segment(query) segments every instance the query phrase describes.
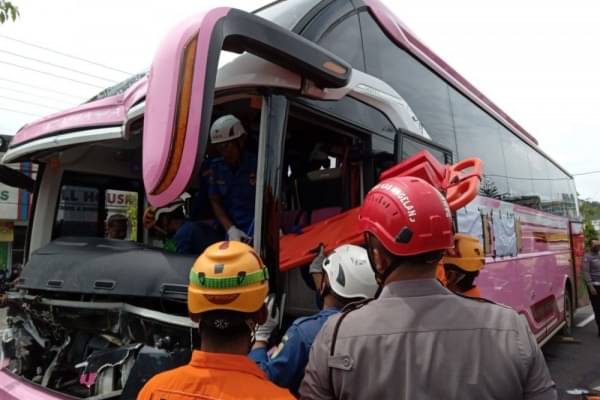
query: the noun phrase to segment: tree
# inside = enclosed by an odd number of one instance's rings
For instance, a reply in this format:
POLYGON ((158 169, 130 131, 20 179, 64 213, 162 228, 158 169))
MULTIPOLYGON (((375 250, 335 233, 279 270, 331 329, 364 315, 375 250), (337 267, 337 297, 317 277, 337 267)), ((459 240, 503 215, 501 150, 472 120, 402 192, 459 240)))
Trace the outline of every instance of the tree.
POLYGON ((590 244, 592 240, 598 240, 599 236, 598 233, 594 227, 592 221, 600 219, 600 202, 589 200, 585 200, 579 199, 579 205, 580 213, 582 217, 584 223, 583 228, 584 232, 585 244, 586 249, 590 249, 590 244))
POLYGON ((590 220, 588 220, 584 222, 583 231, 584 232, 585 248, 589 250, 591 246, 591 241, 594 240, 598 240, 598 234, 590 220))
POLYGON ((18 7, 13 4, 12 2, 4 0, 0 0, 0 25, 9 20, 15 21, 20 15, 18 7))

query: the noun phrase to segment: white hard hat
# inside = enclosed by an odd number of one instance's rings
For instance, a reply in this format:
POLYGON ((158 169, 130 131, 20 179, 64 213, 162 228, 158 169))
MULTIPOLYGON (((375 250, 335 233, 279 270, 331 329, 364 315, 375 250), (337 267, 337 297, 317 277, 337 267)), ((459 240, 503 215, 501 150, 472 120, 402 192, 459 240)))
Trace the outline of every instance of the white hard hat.
POLYGON ((373 298, 378 287, 375 276, 370 264, 366 250, 361 247, 354 245, 341 245, 334 250, 323 262, 323 269, 327 274, 330 286, 333 292, 342 297, 347 298, 373 298))
POLYGON ((221 143, 237 139, 246 134, 246 131, 238 118, 230 114, 221 117, 214 121, 211 127, 210 132, 211 143, 214 144, 221 143))
POLYGON ((186 215, 186 204, 190 201, 191 197, 190 193, 184 192, 176 200, 169 204, 156 210, 154 219, 158 222, 159 217, 164 214, 168 214, 176 210, 181 207, 183 210, 184 215, 186 215))

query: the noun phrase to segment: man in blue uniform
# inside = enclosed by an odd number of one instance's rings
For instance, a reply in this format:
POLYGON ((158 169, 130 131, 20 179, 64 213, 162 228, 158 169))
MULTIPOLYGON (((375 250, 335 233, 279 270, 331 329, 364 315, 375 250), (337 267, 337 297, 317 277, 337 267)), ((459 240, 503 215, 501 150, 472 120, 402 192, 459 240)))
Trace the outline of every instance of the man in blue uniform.
POLYGON ((144 228, 149 230, 153 229, 156 233, 162 237, 164 249, 168 252, 183 254, 198 255, 202 253, 206 247, 222 239, 222 235, 207 223, 200 221, 187 219, 186 213, 186 203, 190 196, 186 193, 177 200, 167 206, 156 209, 150 207, 145 210, 143 220, 144 228))
POLYGON ((246 148, 247 133, 240 121, 234 115, 226 115, 217 119, 212 125, 210 133, 211 142, 216 148, 220 156, 212 161, 209 188, 209 197, 215 216, 226 232, 229 240, 250 242, 254 226, 255 191, 256 179, 257 157, 246 148))
POLYGON ((278 385, 289 389, 296 394, 303 377, 312 343, 322 326, 330 316, 337 314, 347 303, 373 297, 377 288, 374 274, 370 266, 366 250, 360 247, 352 245, 342 245, 334 250, 328 257, 317 257, 311 266, 310 271, 314 274, 321 274, 319 294, 322 298, 322 310, 317 314, 295 320, 287 331, 274 353, 269 357, 266 347, 271 333, 277 325, 277 313, 272 313, 272 300, 268 305, 270 309, 268 322, 259 326, 256 332, 256 341, 250 355, 268 376, 270 380, 278 385))

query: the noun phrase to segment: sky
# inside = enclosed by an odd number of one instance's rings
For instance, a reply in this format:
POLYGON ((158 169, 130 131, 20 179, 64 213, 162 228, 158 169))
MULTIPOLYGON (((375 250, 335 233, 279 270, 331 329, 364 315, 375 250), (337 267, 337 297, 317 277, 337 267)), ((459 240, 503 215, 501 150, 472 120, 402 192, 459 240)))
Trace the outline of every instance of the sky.
MULTIPOLYGON (((505 0, 501 2, 422 0, 416 1, 382 0, 419 38, 539 140, 542 149, 572 174, 600 171, 600 53, 597 49, 600 38, 600 3, 584 0, 559 1, 551 0, 505 0)), ((22 15, 17 21, 0 25, 0 133, 12 134, 22 125, 43 115, 79 104, 107 86, 149 66, 155 51, 166 32, 179 21, 202 10, 222 5, 232 6, 250 11, 264 4, 266 0, 194 1, 111 0, 97 1, 57 0, 48 1, 14 0, 22 15), (96 65, 18 42, 9 37, 102 64, 96 65), (66 70, 46 63, 70 68, 66 70)), ((581 198, 600 200, 600 174, 576 176, 576 186, 581 198)))

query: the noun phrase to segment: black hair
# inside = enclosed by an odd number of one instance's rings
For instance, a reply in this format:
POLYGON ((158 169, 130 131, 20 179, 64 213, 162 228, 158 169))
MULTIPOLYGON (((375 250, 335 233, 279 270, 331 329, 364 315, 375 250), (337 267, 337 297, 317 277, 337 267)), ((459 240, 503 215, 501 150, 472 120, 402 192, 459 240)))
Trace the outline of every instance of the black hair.
POLYGON ((466 271, 462 269, 454 264, 444 264, 445 269, 454 271, 463 274, 464 278, 460 280, 457 284, 458 289, 463 292, 472 289, 474 286, 475 288, 474 281, 479 275, 479 271, 466 271))
POLYGON ((219 342, 227 342, 249 337, 251 333, 250 328, 245 320, 252 319, 253 314, 244 313, 235 311, 223 310, 215 310, 202 313, 200 316, 199 330, 202 337, 219 342))

